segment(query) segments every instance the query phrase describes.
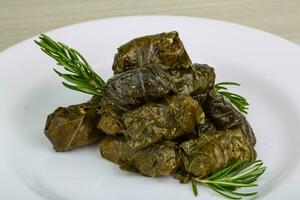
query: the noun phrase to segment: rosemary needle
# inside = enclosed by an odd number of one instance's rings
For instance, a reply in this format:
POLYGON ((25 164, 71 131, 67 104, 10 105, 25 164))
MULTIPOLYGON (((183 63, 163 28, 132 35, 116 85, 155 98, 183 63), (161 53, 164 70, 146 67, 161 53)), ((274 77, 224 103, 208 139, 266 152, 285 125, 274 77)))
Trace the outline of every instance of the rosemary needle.
POLYGON ((195 196, 198 196, 198 191, 196 182, 193 180, 192 181, 192 188, 195 196))

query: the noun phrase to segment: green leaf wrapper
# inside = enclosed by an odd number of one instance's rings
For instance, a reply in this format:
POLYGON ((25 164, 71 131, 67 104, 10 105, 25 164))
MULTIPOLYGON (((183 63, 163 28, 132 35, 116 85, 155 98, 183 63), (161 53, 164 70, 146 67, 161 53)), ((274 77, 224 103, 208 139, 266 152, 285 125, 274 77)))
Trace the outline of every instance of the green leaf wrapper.
POLYGON ((243 114, 242 114, 225 98, 220 93, 213 89, 208 92, 206 99, 202 105, 207 117, 211 120, 218 130, 233 129, 240 128, 247 138, 252 146, 254 146, 256 142, 256 139, 253 131, 249 123, 243 114))
POLYGON ((130 140, 129 145, 134 148, 143 148, 155 143, 157 143, 166 140, 172 140, 184 135, 193 133, 198 125, 204 124, 204 112, 197 102, 187 95, 176 95, 165 98, 161 103, 150 102, 130 111, 126 112, 122 117, 126 129, 124 133, 130 140))
POLYGON ((247 139, 240 129, 231 130, 219 131, 213 134, 209 133, 204 133, 198 138, 187 141, 181 144, 180 147, 182 150, 182 157, 184 164, 185 170, 190 173, 194 176, 199 178, 203 178, 213 174, 220 170, 225 168, 239 160, 243 160, 247 163, 253 162, 256 158, 256 153, 253 147, 249 143, 247 139))
POLYGON ((139 173, 143 175, 153 177, 166 176, 170 175, 181 165, 181 161, 179 156, 178 147, 174 143, 170 142, 165 142, 156 144, 144 149, 136 150, 132 149, 122 137, 117 137, 107 136, 100 140, 99 146, 102 157, 115 163, 119 165, 121 169, 132 171, 139 173))
POLYGON ((115 74, 121 73, 130 70, 142 67, 147 64, 158 64, 158 63, 169 66, 172 68, 187 68, 192 65, 191 61, 177 32, 173 30, 172 32, 149 35, 134 39, 123 45, 118 48, 118 53, 114 56, 113 70, 115 74))
POLYGON ((73 149, 91 144, 98 143, 101 132, 100 130, 96 128, 96 124, 99 119, 96 109, 100 107, 101 102, 99 97, 93 97, 89 102, 76 105, 72 105, 68 107, 60 107, 56 109, 53 113, 48 116, 44 132, 47 137, 51 142, 55 151, 68 151, 73 149))

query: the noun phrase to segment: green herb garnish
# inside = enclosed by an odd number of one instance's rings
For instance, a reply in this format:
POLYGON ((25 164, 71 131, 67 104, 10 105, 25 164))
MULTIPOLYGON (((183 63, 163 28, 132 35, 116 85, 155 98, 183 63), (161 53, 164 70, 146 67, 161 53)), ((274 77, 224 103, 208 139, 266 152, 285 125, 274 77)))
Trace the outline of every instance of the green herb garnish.
POLYGON ((64 79, 70 83, 62 82, 64 86, 70 89, 94 95, 101 96, 103 95, 103 88, 105 83, 97 73, 95 73, 89 64, 81 54, 77 51, 60 42, 56 42, 46 35, 42 33, 39 37, 40 41, 36 41, 34 42, 40 46, 42 51, 57 61, 57 65, 64 67, 65 70, 70 73, 65 74, 58 71, 54 69, 55 72, 64 79))
POLYGON ((249 104, 245 98, 239 95, 234 93, 228 92, 228 88, 225 86, 230 85, 240 86, 240 84, 235 82, 221 82, 216 84, 215 84, 214 88, 221 94, 225 97, 233 104, 238 108, 238 110, 246 114, 247 114, 247 111, 249 104))
POLYGON ((266 168, 261 160, 258 160, 246 165, 245 166, 245 161, 240 160, 228 167, 216 173, 209 177, 204 179, 200 178, 194 178, 192 183, 193 190, 196 196, 195 182, 207 185, 211 189, 223 196, 230 199, 242 199, 243 196, 252 196, 257 194, 257 192, 245 193, 235 192, 238 188, 253 187, 257 186, 255 182, 259 176, 260 176, 265 172, 266 168))

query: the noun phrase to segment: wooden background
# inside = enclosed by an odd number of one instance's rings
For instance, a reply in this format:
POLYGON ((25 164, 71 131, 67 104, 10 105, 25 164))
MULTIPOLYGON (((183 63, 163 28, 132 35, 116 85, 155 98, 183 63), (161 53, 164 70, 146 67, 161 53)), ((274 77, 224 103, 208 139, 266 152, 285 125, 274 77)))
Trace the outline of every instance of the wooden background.
POLYGON ((114 16, 133 15, 159 14, 168 15, 182 15, 203 17, 224 20, 253 27, 273 33, 297 43, 300 44, 300 0, 148 0, 53 0, 0 0, 0 51, 24 39, 55 28, 87 20, 105 18, 114 16))

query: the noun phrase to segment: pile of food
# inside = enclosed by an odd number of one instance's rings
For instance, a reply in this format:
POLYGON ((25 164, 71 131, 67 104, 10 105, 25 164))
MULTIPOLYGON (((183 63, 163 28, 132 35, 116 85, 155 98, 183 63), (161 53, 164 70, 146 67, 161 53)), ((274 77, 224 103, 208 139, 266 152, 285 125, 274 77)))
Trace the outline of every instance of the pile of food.
MULTIPOLYGON (((227 91, 227 85, 236 84, 231 82, 215 83, 216 74, 214 68, 205 64, 192 63, 177 32, 163 33, 136 38, 119 47, 114 59, 112 67, 114 74, 106 83, 92 69, 82 55, 62 43, 55 42, 46 35, 42 35, 36 43, 61 66, 70 73, 64 74, 56 70, 55 72, 70 83, 62 83, 68 88, 94 95, 88 102, 67 107, 60 107, 48 116, 45 128, 45 134, 51 142, 56 151, 66 151, 98 142, 100 151, 102 157, 118 165, 121 169, 138 173, 149 177, 173 176, 182 183, 193 182, 193 189, 196 194, 195 182, 206 183, 221 194, 223 189, 233 187, 232 191, 244 185, 233 185, 211 184, 208 180, 213 181, 218 178, 224 178, 223 182, 229 182, 236 183, 231 178, 241 171, 248 170, 246 164, 250 164, 257 168, 250 181, 249 177, 242 177, 249 180, 248 184, 256 180, 265 170, 260 161, 256 162, 256 154, 254 147, 256 140, 252 129, 242 112, 246 113, 248 104, 245 98, 227 91)), ((251 195, 256 193, 245 193, 251 195)))

